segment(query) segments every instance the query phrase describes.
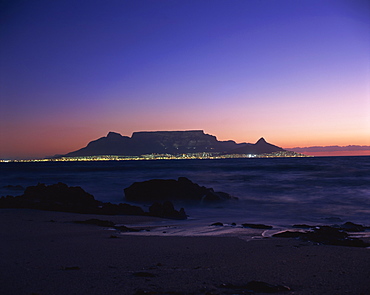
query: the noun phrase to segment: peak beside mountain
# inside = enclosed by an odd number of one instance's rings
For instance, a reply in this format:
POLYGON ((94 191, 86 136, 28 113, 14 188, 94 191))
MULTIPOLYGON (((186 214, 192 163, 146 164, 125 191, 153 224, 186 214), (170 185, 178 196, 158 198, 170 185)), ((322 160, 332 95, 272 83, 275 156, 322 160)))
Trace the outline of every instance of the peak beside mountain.
POLYGON ((115 132, 109 132, 106 136, 90 142, 87 146, 76 151, 71 152, 65 155, 69 157, 87 156, 108 155, 136 156, 155 153, 162 154, 176 154, 191 153, 214 152, 230 154, 236 153, 241 154, 247 153, 254 154, 269 153, 277 151, 283 151, 283 149, 266 142, 264 138, 259 139, 255 144, 242 143, 238 144, 234 141, 219 141, 215 136, 207 134, 202 130, 189 130, 185 131, 150 131, 134 132, 131 137, 125 136, 115 132))
POLYGON ((273 145, 269 143, 262 137, 254 144, 247 144, 242 147, 238 148, 229 152, 232 154, 256 154, 271 153, 275 152, 284 151, 284 149, 280 147, 273 145))
POLYGON ((267 143, 263 137, 262 137, 255 143, 258 144, 267 143))
POLYGON ((107 138, 122 138, 122 135, 118 133, 114 132, 110 131, 112 132, 110 132, 107 134, 107 138))

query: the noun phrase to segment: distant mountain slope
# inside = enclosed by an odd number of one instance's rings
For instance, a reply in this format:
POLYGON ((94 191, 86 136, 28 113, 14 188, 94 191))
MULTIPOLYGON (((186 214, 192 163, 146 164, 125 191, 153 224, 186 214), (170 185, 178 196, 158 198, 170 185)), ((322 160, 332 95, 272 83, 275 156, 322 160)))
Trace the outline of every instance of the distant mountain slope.
POLYGON ((71 152, 63 156, 73 157, 84 156, 109 155, 138 156, 139 155, 156 153, 161 154, 172 154, 193 153, 206 152, 259 154, 264 153, 269 153, 279 151, 283 151, 283 149, 268 143, 262 138, 254 144, 246 143, 242 143, 238 144, 234 141, 218 141, 216 137, 212 135, 206 134, 201 130, 191 130, 187 131, 164 131, 142 132, 134 132, 131 137, 123 136, 119 133, 111 132, 106 136, 90 142, 87 146, 76 151, 71 152))
POLYGON ((370 145, 348 145, 346 146, 318 146, 302 147, 286 148, 286 150, 291 151, 298 153, 303 153, 307 155, 318 156, 370 156, 370 145))
POLYGON ((229 153, 234 154, 254 154, 271 153, 275 152, 284 151, 284 149, 266 142, 264 138, 262 137, 254 144, 247 144, 243 146, 236 149, 230 151, 229 153))
POLYGON ((73 152, 67 154, 66 156, 83 156, 104 155, 123 155, 131 153, 131 149, 130 145, 131 141, 131 137, 123 136, 121 134, 113 132, 109 132, 107 136, 98 139, 90 142, 87 146, 83 148, 73 152))
POLYGON ((335 145, 337 146, 319 146, 301 147, 287 148, 287 150, 293 151, 301 153, 308 152, 327 152, 348 151, 368 151, 370 150, 370 146, 351 145, 343 146, 339 146, 335 145))

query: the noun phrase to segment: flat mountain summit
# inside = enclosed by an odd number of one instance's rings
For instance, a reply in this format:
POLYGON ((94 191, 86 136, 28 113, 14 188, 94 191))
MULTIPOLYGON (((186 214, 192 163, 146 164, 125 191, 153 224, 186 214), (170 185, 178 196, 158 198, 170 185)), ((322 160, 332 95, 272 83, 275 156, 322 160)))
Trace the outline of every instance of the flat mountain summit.
POLYGON ((259 139, 255 144, 247 143, 237 143, 233 140, 225 141, 219 141, 214 135, 205 134, 203 130, 189 130, 187 131, 166 131, 134 132, 131 137, 125 136, 115 132, 110 132, 105 136, 93 141, 89 142, 87 146, 78 150, 69 153, 62 156, 72 157, 105 155, 138 156, 145 154, 175 154, 208 152, 213 153, 238 154, 258 154, 285 151, 281 148, 266 142, 264 138, 259 139))

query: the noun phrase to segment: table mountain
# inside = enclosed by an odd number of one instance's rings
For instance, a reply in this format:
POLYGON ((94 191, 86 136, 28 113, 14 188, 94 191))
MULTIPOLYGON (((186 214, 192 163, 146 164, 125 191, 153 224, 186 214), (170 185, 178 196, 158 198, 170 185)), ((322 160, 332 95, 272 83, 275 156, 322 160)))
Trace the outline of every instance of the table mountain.
POLYGON ((282 148, 269 144, 262 137, 256 144, 244 143, 239 144, 232 140, 226 141, 218 141, 216 137, 212 135, 206 134, 201 130, 191 130, 187 131, 164 131, 142 132, 134 132, 131 137, 123 136, 119 133, 111 132, 106 136, 90 142, 87 146, 76 151, 71 152, 65 155, 69 157, 87 156, 108 155, 139 156, 139 155, 156 153, 161 154, 175 154, 192 153, 207 152, 230 153, 251 153, 255 154, 268 153, 284 150, 282 148))

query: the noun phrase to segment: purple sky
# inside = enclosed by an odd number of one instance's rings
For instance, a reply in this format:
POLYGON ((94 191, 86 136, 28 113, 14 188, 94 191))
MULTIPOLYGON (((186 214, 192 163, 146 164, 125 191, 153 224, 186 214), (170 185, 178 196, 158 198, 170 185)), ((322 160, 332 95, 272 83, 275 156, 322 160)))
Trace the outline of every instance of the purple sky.
POLYGON ((247 0, 186 0, 116 1, 40 0, 18 1, 1 1, 0 64, 0 158, 35 157, 66 153, 84 146, 90 141, 113 131, 130 136, 133 131, 202 129, 222 140, 233 139, 239 142, 255 142, 262 136, 269 142, 284 147, 319 145, 370 145, 370 1, 355 0, 247 0))

